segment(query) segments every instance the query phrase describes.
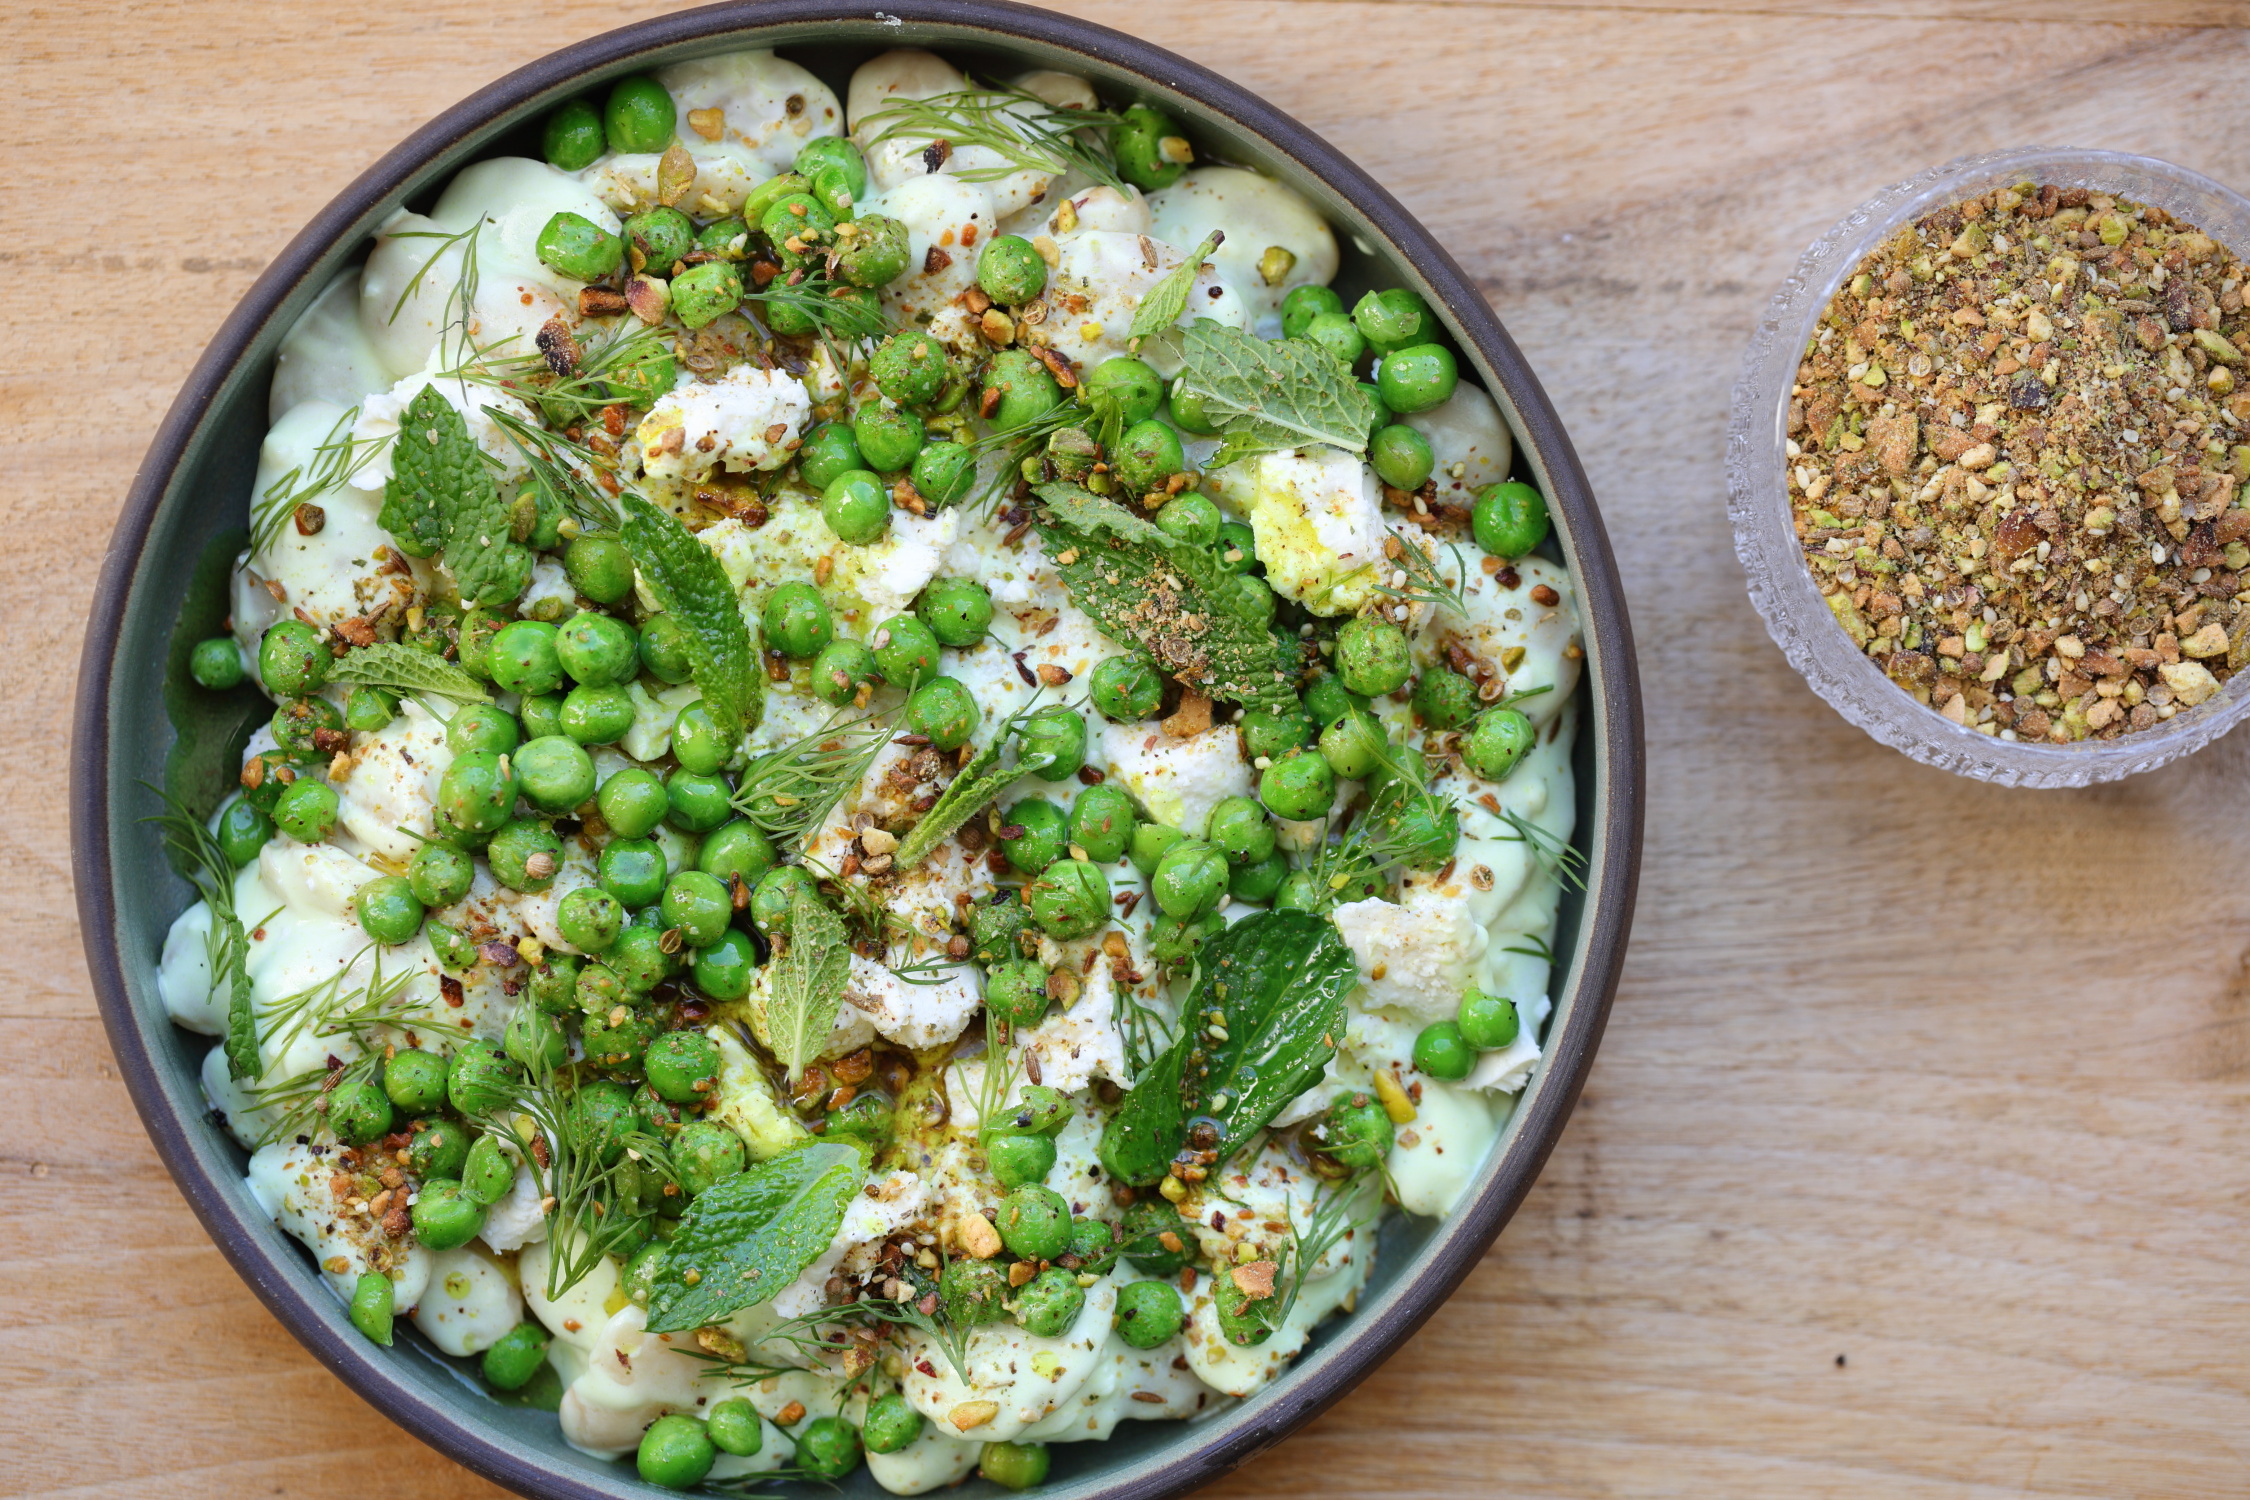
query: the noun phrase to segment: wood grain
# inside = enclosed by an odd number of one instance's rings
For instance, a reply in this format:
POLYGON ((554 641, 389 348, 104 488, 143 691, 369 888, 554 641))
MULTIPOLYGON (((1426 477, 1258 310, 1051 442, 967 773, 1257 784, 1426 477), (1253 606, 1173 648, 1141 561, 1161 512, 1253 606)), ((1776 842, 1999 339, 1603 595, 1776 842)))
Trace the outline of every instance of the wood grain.
MULTIPOLYGON (((1478 277, 1551 389, 1582 449, 1630 582, 1650 708, 1652 801, 1638 942, 1588 1098, 1520 1217, 1432 1327, 1328 1417, 1214 1492, 1225 1496, 2222 1496, 2250 1485, 2250 798, 2250 738, 2123 786, 2074 794, 2002 792, 1913 766, 1842 724, 1791 674, 1746 603, 1726 531, 1720 463, 1729 387, 1760 304, 1806 242, 1879 186, 1959 153, 2042 140, 2150 151, 2239 184, 2250 182, 2250 49, 2245 4, 1970 1, 1563 5, 1090 0, 1083 13, 1161 39, 1295 111, 1391 183, 1478 277)), ((118 495, 201 342, 293 229, 380 150, 461 93, 565 40, 625 21, 644 5, 274 4, 15 7, 6 77, 15 149, 0 191, 0 270, 20 298, 0 368, 0 763, 0 856, 0 1492, 98 1496, 308 1494, 472 1497, 495 1493, 394 1430, 301 1353, 226 1270, 160 1171, 109 1063, 78 956, 60 791, 79 632, 118 495)))

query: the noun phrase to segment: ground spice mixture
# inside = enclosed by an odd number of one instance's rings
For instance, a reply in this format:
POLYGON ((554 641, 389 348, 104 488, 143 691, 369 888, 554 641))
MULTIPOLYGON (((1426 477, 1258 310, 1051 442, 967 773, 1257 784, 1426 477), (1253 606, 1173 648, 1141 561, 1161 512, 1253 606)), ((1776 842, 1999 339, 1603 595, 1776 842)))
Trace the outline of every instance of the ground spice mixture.
POLYGON ((2198 229, 2155 209, 2089 191, 2025 183, 1937 210, 1886 241, 1833 298, 1799 368, 1788 411, 1789 488, 1803 553, 1841 628, 1903 688, 1956 723, 2003 738, 2067 743, 2146 730, 2210 698, 2250 659, 2250 510, 2237 503, 2250 470, 2250 319, 2243 311, 2244 265, 2198 229))

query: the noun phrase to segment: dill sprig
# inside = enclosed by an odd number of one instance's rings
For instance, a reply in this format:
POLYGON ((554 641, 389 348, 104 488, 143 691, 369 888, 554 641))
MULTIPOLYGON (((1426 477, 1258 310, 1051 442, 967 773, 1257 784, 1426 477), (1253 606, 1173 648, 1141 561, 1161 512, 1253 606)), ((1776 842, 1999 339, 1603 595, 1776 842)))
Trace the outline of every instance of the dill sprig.
POLYGON ((1566 840, 1510 810, 1500 809, 1495 813, 1513 832, 1499 837, 1504 842, 1520 842, 1527 845, 1530 855, 1548 875, 1567 888, 1584 890, 1585 855, 1566 840))
POLYGON ((1446 543, 1454 563, 1455 580, 1448 583, 1429 554, 1416 541, 1393 528, 1387 533, 1398 546, 1395 573, 1404 579, 1396 584, 1387 578, 1374 584, 1375 593, 1406 604, 1443 608, 1465 618, 1469 612, 1464 592, 1470 571, 1457 544, 1446 543))
POLYGON ((246 1081, 257 1076, 261 1068, 258 1033, 247 966, 249 938, 235 904, 235 867, 206 823, 167 789, 144 783, 162 799, 164 810, 150 818, 163 831, 171 863, 195 889, 211 913, 206 935, 206 959, 214 994, 223 991, 228 998, 227 1024, 222 1043, 233 1080, 246 1081))
POLYGON ((453 362, 460 365, 489 357, 490 352, 473 345, 469 331, 471 313, 480 285, 478 242, 486 222, 482 216, 465 230, 449 233, 441 229, 401 231, 387 238, 432 240, 437 242, 430 255, 407 281, 386 320, 394 322, 408 300, 417 295, 423 283, 450 248, 462 247, 462 265, 441 309, 439 347, 445 348, 447 335, 457 328, 459 357, 453 362))
POLYGON ((550 432, 496 406, 484 405, 481 409, 498 426, 527 465, 531 481, 544 498, 554 502, 588 530, 613 530, 621 523, 616 501, 585 475, 602 471, 603 466, 592 450, 557 433, 550 432))
POLYGON ((841 710, 812 733, 751 760, 739 778, 732 805, 779 846, 806 848, 841 799, 858 788, 891 734, 878 712, 847 718, 841 710))
POLYGON ((1547 940, 1536 934, 1524 934, 1521 940, 1525 946, 1509 946, 1501 951, 1537 958, 1551 967, 1556 964, 1557 958, 1547 940))
POLYGON ((1373 1225, 1380 1210, 1380 1196, 1363 1217, 1353 1217, 1354 1201, 1363 1196, 1377 1169, 1366 1169, 1317 1194, 1313 1215, 1302 1232, 1296 1229, 1292 1203, 1286 1216, 1291 1228, 1287 1258, 1291 1284, 1276 1317, 1276 1326, 1285 1324, 1313 1267, 1350 1233, 1373 1225))
POLYGON ((680 1351, 709 1365, 708 1375, 736 1385, 750 1385, 804 1368, 816 1356, 838 1353, 847 1340, 846 1329, 875 1327, 902 1327, 924 1334, 943 1354, 966 1384, 969 1329, 950 1324, 938 1316, 923 1312, 912 1298, 893 1299, 872 1297, 786 1319, 758 1337, 751 1347, 785 1346, 797 1352, 801 1364, 750 1358, 748 1348, 738 1357, 687 1349, 680 1351))
POLYGON ((336 1087, 345 1081, 371 1079, 382 1058, 385 1030, 427 1033, 455 1040, 468 1036, 466 1027, 427 1016, 425 997, 407 998, 406 990, 421 971, 413 966, 387 979, 383 974, 381 951, 370 944, 337 974, 284 999, 271 1008, 268 1017, 283 1024, 269 1039, 277 1055, 303 1037, 350 1040, 359 1055, 340 1068, 323 1064, 248 1090, 260 1108, 281 1108, 282 1116, 261 1136, 260 1146, 312 1130, 336 1087), (352 999, 339 1004, 346 976, 372 948, 375 956, 370 977, 352 999))
POLYGON ((588 1116, 572 1108, 576 1082, 542 1061, 523 1076, 509 1105, 483 1122, 488 1130, 520 1143, 522 1165, 531 1172, 543 1203, 551 1247, 546 1295, 557 1298, 589 1274, 636 1230, 642 1174, 652 1172, 665 1183, 678 1183, 678 1173, 661 1141, 642 1130, 622 1136, 623 1152, 612 1162, 604 1163, 605 1147, 614 1143, 605 1116, 588 1116))
MULTIPOLYGON (((770 311, 781 308, 812 324, 817 335, 849 344, 879 340, 892 332, 892 325, 873 298, 849 295, 850 287, 823 277, 810 277, 794 282, 778 277, 761 290, 745 291, 742 301, 759 304, 770 311)), ((839 350, 830 351, 838 356, 839 369, 845 363, 839 350)))
POLYGON ((1026 91, 971 81, 963 90, 922 99, 895 99, 872 118, 885 124, 871 144, 903 139, 946 143, 953 150, 981 146, 1001 156, 1006 165, 961 169, 954 174, 969 182, 996 182, 1024 169, 1060 176, 1074 169, 1100 184, 1124 191, 1104 130, 1120 123, 1123 117, 1113 112, 1052 105, 1026 91))
POLYGON ((556 374, 543 353, 533 352, 495 357, 484 353, 441 376, 493 387, 533 400, 550 420, 560 427, 591 420, 612 404, 645 405, 612 381, 619 373, 665 352, 670 342, 661 328, 619 330, 597 346, 583 351, 574 371, 566 376, 556 374))
POLYGON ((352 429, 362 409, 355 405, 341 414, 306 463, 295 467, 267 486, 252 508, 252 552, 264 552, 271 546, 299 506, 319 494, 342 486, 370 462, 380 447, 380 441, 354 439, 352 429))
POLYGON ((1076 401, 1067 401, 1011 427, 988 432, 968 445, 979 461, 992 452, 1006 450, 998 470, 964 504, 980 513, 989 521, 1023 475, 1023 463, 1041 453, 1054 432, 1087 420, 1091 413, 1076 401))

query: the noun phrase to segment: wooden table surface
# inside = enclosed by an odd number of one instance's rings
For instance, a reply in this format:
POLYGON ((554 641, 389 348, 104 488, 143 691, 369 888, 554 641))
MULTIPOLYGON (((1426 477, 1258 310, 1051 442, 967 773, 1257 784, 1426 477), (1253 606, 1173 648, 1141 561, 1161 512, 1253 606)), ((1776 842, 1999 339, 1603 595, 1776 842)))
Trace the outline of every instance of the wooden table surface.
MULTIPOLYGON (((1222 1496, 2220 1496, 2250 1485, 2250 732, 2129 785, 2072 794, 1997 791, 1912 765, 1842 723, 1790 672, 1746 602, 1726 526, 1721 461, 1729 388, 1758 309, 1804 245, 1874 189, 1959 153, 2041 141, 2144 151, 2250 185, 2250 4, 2076 0, 1647 0, 1578 4, 1089 0, 1089 16, 1166 42, 1291 110, 1386 180, 1477 277, 1554 395, 1601 497, 1632 598, 1649 713, 1650 812, 1637 939, 1592 1083, 1543 1179, 1483 1265, 1413 1344, 1324 1419, 1213 1492, 1222 1496)), ((81 626, 119 495, 202 341, 296 227, 378 153, 444 105, 517 64, 649 8, 582 3, 6 5, 12 169, 0 180, 0 265, 15 296, 0 385, 0 850, 0 1493, 478 1497, 498 1492, 405 1437, 312 1362, 237 1281, 176 1195, 116 1078, 79 958, 62 790, 81 626)))

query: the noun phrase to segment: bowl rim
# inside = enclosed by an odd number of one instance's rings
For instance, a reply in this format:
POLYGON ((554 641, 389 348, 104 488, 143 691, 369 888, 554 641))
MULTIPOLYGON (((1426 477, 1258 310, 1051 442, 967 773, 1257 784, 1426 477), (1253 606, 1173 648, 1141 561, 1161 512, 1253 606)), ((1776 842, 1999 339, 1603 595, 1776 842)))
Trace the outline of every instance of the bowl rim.
POLYGON ((1342 1332, 1261 1393, 1181 1429, 1198 1435, 1123 1476, 1099 1474, 1048 1489, 1054 1499, 1159 1500, 1212 1481, 1278 1442, 1340 1398, 1407 1340, 1464 1280, 1530 1190, 1584 1086, 1618 983, 1633 915, 1641 850, 1645 777, 1641 697, 1624 591, 1590 487, 1550 400, 1473 282, 1389 192, 1315 133, 1240 85, 1151 43, 1087 21, 1002 0, 902 0, 872 14, 827 0, 740 0, 647 19, 565 45, 478 89, 425 123, 349 183, 277 254, 213 335, 156 431, 121 508, 91 603, 73 717, 70 801, 77 905, 95 997, 124 1081, 166 1167, 220 1251, 283 1326, 352 1390, 414 1436, 477 1474, 520 1493, 598 1500, 629 1492, 558 1470, 449 1401, 435 1399, 378 1361, 302 1267, 302 1256, 246 1216, 189 1141, 208 1116, 173 1099, 164 1087, 149 1032, 169 1022, 134 1013, 109 855, 120 819, 111 731, 123 622, 154 522, 184 457, 254 340, 335 243, 450 148, 526 103, 651 52, 727 34, 745 48, 793 42, 762 33, 832 27, 837 41, 878 43, 912 25, 911 45, 1005 45, 1018 39, 1080 56, 1192 101, 1316 177, 1365 216, 1397 259, 1420 277, 1505 394, 1525 456, 1540 469, 1576 574, 1587 687, 1580 728, 1600 751, 1578 838, 1588 857, 1585 901, 1566 988, 1570 998, 1504 1146, 1482 1169, 1483 1187, 1436 1226, 1420 1264, 1360 1307, 1342 1332))
POLYGON ((1852 210, 1804 251, 1768 302, 1746 350, 1731 397, 1726 456, 1729 518, 1751 601, 1787 659, 1819 697, 1866 734, 1924 764, 2003 785, 2058 789, 2107 782, 2152 770, 2203 748, 2250 716, 2250 681, 2231 677, 2213 699, 2154 728, 2107 741, 2065 745, 2003 740, 1957 725, 1910 695, 1849 640, 1815 586, 1794 532, 1786 482, 1785 416, 1801 350, 1845 278, 1890 235, 1937 207, 2027 179, 2090 189, 2166 209, 2250 259, 2250 199, 2207 176, 2156 157, 2097 149, 2032 145, 1965 155, 1891 184, 1852 210))

